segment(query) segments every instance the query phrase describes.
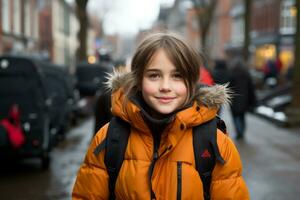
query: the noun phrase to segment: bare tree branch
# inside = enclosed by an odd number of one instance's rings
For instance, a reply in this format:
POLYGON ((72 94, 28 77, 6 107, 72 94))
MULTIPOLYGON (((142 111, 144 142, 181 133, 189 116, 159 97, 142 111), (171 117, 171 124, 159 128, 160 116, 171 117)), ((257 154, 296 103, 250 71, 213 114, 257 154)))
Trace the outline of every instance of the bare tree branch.
POLYGON ((193 0, 195 11, 196 9, 198 22, 199 27, 199 31, 201 35, 201 44, 204 49, 206 47, 206 43, 207 35, 209 31, 214 12, 215 9, 217 4, 217 0, 193 0))
POLYGON ((78 37, 79 45, 79 46, 76 53, 78 62, 79 61, 85 61, 87 58, 87 38, 88 22, 89 24, 87 13, 87 6, 88 0, 76 0, 76 11, 77 17, 79 21, 80 27, 77 37, 78 37))
POLYGON ((249 54, 250 35, 250 26, 251 14, 251 10, 252 0, 244 0, 245 13, 244 14, 244 20, 245 24, 244 29, 244 38, 243 53, 243 57, 246 62, 248 62, 249 54))

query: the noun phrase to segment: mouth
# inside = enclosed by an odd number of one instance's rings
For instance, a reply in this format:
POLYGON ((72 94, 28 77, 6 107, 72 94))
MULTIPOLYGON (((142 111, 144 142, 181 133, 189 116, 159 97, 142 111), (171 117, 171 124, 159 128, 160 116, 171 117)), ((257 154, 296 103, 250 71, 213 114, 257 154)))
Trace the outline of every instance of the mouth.
POLYGON ((175 99, 175 97, 156 97, 156 100, 157 98, 159 102, 164 103, 169 103, 175 99))

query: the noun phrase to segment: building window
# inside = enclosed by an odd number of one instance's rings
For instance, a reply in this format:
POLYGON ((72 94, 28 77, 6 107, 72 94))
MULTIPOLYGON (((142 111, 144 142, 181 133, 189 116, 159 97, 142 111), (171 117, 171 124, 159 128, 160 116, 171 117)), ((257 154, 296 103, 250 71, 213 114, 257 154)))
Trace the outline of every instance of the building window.
POLYGON ((231 10, 230 9, 230 14, 232 18, 231 33, 231 43, 234 45, 240 46, 243 43, 244 39, 244 14, 245 12, 244 5, 240 3, 235 3, 235 4, 231 10))
POLYGON ((241 17, 236 17, 233 22, 232 25, 232 30, 231 39, 232 43, 236 44, 240 44, 243 43, 244 39, 244 21, 243 17, 239 16, 241 17))
POLYGON ((21 31, 20 16, 20 0, 14 0, 13 3, 13 30, 16 35, 19 35, 21 31))
POLYGON ((68 9, 67 5, 64 5, 64 26, 65 34, 68 35, 70 34, 70 11, 68 9))
POLYGON ((280 27, 280 30, 281 34, 294 34, 296 30, 296 14, 297 10, 295 6, 294 0, 286 0, 282 2, 281 7, 280 27))
POLYGON ((64 32, 64 8, 63 4, 59 4, 58 7, 59 5, 59 20, 60 18, 59 23, 59 30, 62 32, 64 32))
POLYGON ((264 65, 266 61, 270 60, 274 60, 276 56, 276 46, 273 44, 263 44, 265 45, 258 46, 255 52, 255 64, 256 68, 262 70, 264 65))
POLYGON ((24 22, 25 36, 31 36, 31 17, 30 6, 30 2, 28 1, 24 1, 25 6, 24 7, 24 22))
POLYGON ((2 28, 3 32, 9 33, 10 31, 10 25, 9 10, 10 10, 9 7, 9 0, 2 0, 2 28))

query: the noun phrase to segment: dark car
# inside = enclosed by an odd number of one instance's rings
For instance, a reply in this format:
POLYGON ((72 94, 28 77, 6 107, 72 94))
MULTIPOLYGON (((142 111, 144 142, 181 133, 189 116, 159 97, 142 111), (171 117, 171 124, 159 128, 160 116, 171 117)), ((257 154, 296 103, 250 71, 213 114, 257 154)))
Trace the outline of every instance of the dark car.
POLYGON ((12 147, 11 143, 8 139, 7 135, 9 134, 7 129, 1 127, 0 132, 2 139, 0 149, 0 157, 5 156, 30 157, 38 157, 42 159, 42 168, 48 168, 50 159, 49 154, 51 150, 53 138, 52 137, 49 130, 50 124, 50 110, 52 99, 47 95, 44 75, 40 68, 38 61, 36 61, 30 58, 15 56, 0 56, 0 120, 8 119, 9 113, 13 106, 18 106, 20 115, 20 120, 21 128, 24 134, 25 139, 25 143, 17 149, 12 147))
POLYGON ((92 64, 82 63, 77 65, 76 69, 77 85, 77 89, 79 90, 80 94, 81 97, 90 96, 94 96, 98 90, 102 90, 104 87, 104 83, 103 83, 106 79, 107 73, 113 72, 112 71, 113 67, 111 66, 113 65, 108 62, 104 62, 100 63, 92 64))
POLYGON ((65 66, 58 65, 51 63, 43 63, 43 65, 41 68, 45 75, 46 87, 48 95, 52 100, 50 115, 51 117, 50 129, 53 134, 57 134, 59 138, 63 138, 66 130, 70 123, 71 118, 76 116, 73 112, 75 111, 74 107, 76 106, 75 83, 71 75, 67 71, 65 66))

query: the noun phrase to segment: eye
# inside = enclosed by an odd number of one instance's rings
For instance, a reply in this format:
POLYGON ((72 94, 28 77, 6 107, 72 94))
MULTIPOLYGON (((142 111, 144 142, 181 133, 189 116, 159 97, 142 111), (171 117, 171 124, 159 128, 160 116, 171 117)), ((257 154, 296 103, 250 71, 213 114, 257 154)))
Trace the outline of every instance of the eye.
POLYGON ((160 74, 158 73, 149 73, 148 72, 147 77, 152 80, 156 80, 160 78, 160 74))
POLYGON ((182 80, 183 79, 182 75, 178 72, 175 73, 171 76, 176 80, 182 80))

